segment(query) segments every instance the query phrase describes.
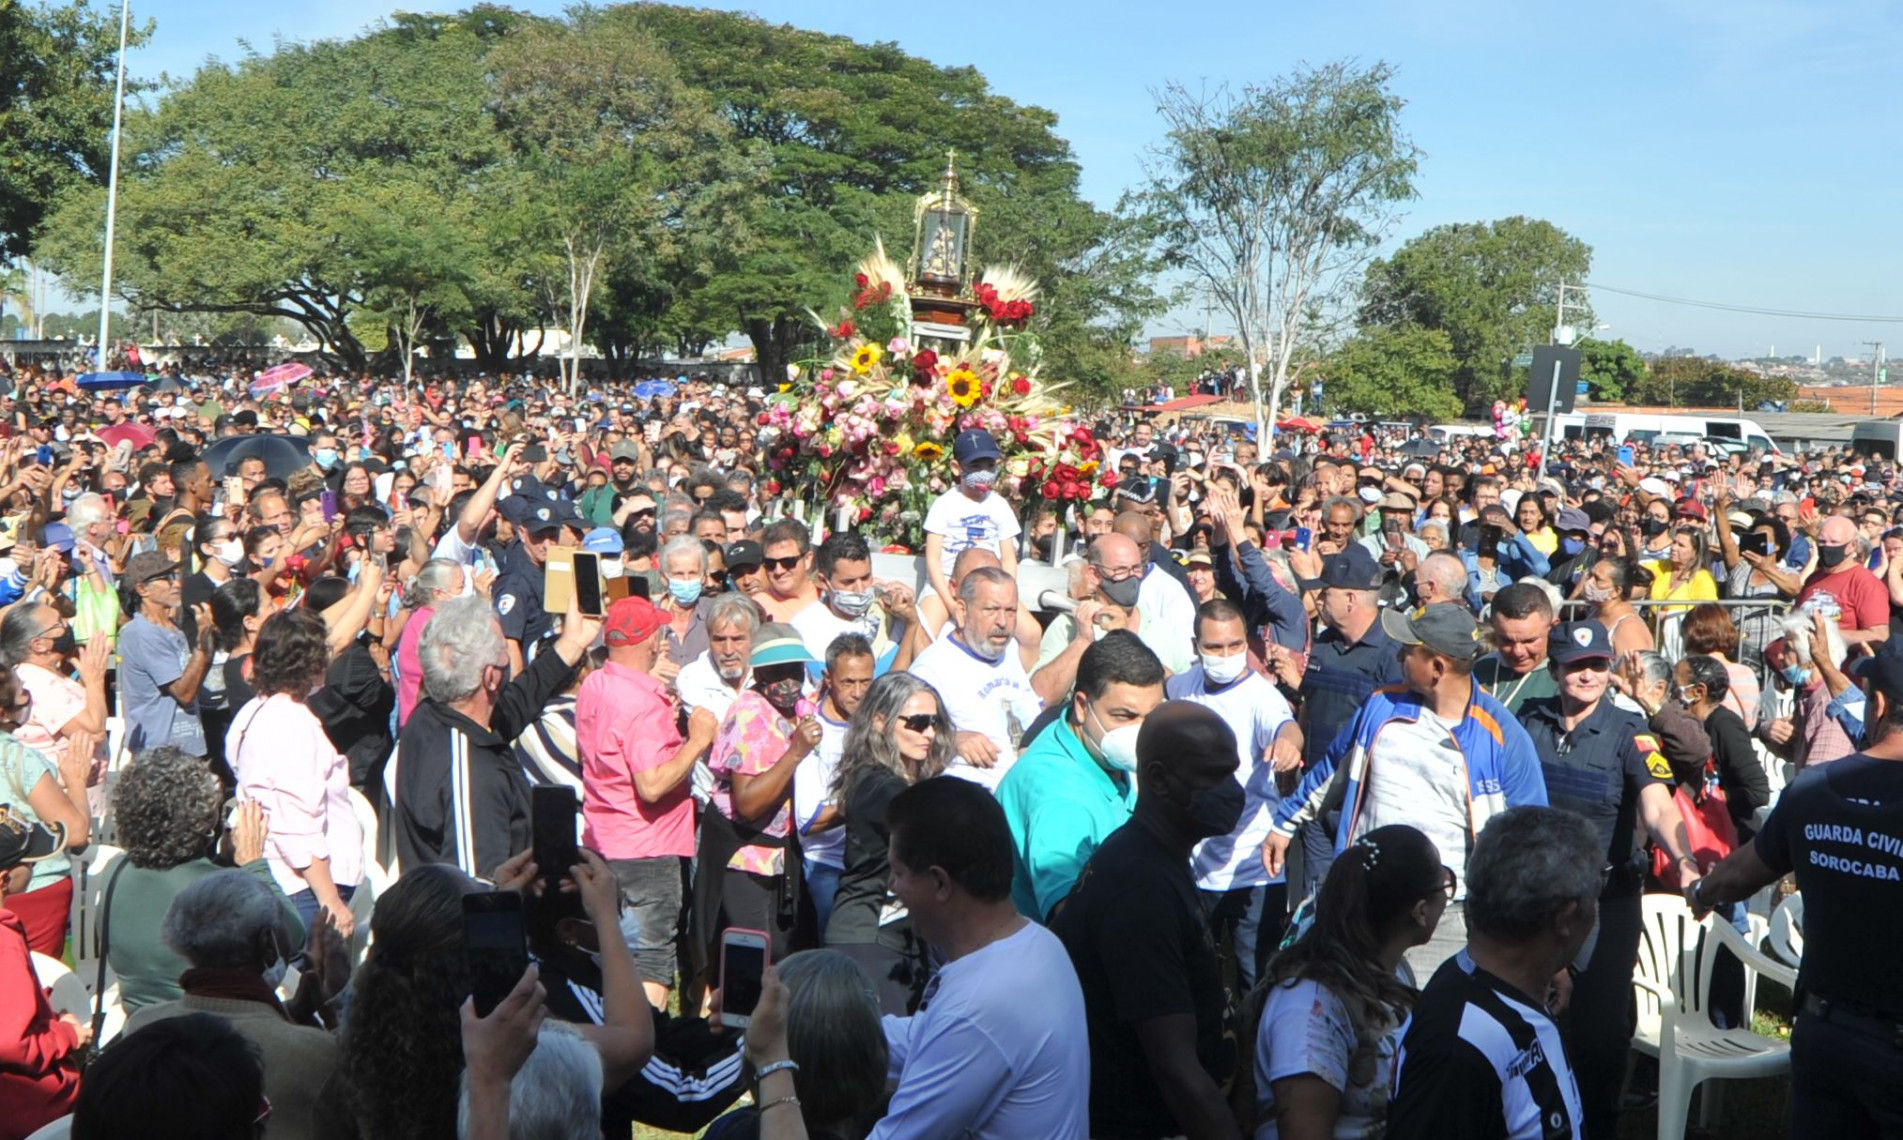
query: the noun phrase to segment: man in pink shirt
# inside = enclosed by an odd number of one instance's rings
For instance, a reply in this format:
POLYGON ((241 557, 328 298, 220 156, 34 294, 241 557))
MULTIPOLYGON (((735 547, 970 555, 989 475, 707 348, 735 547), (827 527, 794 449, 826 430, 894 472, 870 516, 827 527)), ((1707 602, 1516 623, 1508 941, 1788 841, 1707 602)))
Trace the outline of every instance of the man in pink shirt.
POLYGON ((636 952, 647 995, 656 1008, 665 1008, 676 969, 676 943, 683 902, 686 861, 695 852, 695 807, 688 776, 715 738, 719 723, 708 709, 693 712, 685 741, 677 728, 677 699, 651 672, 667 645, 658 634, 669 619, 645 598, 631 597, 616 601, 607 614, 604 637, 609 660, 583 682, 577 699, 576 728, 583 777, 584 842, 606 860, 618 880, 625 906, 638 917, 639 937, 636 952))

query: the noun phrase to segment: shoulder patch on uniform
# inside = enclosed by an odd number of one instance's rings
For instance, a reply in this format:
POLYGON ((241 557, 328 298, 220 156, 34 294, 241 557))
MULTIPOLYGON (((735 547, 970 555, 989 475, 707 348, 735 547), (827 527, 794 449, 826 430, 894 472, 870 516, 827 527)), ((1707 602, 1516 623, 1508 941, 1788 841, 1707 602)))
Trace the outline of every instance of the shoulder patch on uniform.
POLYGON ((515 605, 516 599, 512 594, 503 594, 497 600, 498 615, 507 615, 515 605))
POLYGON ((1636 746, 1643 751, 1652 752, 1660 751, 1661 746, 1656 736, 1651 734, 1637 734, 1634 739, 1636 746))
POLYGON ((1650 750, 1642 750, 1647 771, 1654 777, 1660 779, 1671 779, 1673 774, 1669 764, 1664 754, 1655 748, 1650 750))

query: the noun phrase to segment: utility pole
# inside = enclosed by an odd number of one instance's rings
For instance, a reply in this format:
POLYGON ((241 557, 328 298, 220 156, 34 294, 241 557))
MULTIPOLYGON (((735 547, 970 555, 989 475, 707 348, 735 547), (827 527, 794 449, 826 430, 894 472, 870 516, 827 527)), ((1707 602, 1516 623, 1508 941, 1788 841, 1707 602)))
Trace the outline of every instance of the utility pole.
MULTIPOLYGON (((1554 442, 1558 436, 1556 420, 1557 412, 1557 396, 1562 364, 1555 360, 1549 386, 1540 458, 1540 475, 1544 476, 1554 442)), ((1573 338, 1565 323, 1567 283, 1562 278, 1558 284, 1555 323, 1552 334, 1552 343, 1557 346, 1571 345, 1573 338)), ((1572 308, 1585 308, 1583 304, 1575 303, 1572 308)), ((1576 291, 1585 287, 1573 287, 1576 291)), ((1536 382, 1537 378, 1528 378, 1536 382)))
POLYGON ((1870 413, 1873 417, 1877 413, 1878 397, 1878 386, 1883 373, 1884 355, 1885 350, 1883 341, 1863 342, 1865 346, 1874 348, 1872 372, 1870 413))

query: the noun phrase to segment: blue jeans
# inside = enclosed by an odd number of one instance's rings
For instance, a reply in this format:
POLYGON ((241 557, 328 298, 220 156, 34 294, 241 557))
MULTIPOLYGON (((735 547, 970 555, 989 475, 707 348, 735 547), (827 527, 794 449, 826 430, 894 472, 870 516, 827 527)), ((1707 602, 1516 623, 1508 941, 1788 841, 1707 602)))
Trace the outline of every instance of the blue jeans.
POLYGON ((844 869, 810 859, 804 861, 805 886, 815 908, 818 932, 822 943, 844 869))
MULTIPOLYGON (((315 895, 313 890, 307 887, 289 896, 289 900, 296 909, 305 927, 307 934, 323 912, 323 907, 315 895)), ((354 887, 339 884, 336 889, 345 903, 350 901, 354 892, 354 887)))

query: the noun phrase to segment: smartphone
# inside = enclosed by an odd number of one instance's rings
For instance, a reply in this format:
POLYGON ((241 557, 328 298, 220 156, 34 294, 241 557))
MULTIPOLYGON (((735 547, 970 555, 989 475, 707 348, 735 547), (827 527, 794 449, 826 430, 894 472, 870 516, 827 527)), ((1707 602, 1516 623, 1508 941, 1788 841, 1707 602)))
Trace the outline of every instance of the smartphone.
POLYGON ((1308 527, 1297 527, 1294 533, 1294 540, 1296 548, 1305 552, 1311 550, 1312 538, 1312 529, 1308 527))
POLYGON ((43 466, 50 465, 54 458, 54 450, 51 445, 41 444, 36 449, 36 458, 38 463, 43 466))
POLYGON ((471 981, 471 994, 477 1016, 486 1017, 510 993, 527 969, 529 962, 521 895, 513 891, 492 891, 465 895, 462 899, 466 959, 471 981))
POLYGON ((232 504, 242 502, 244 495, 243 479, 239 476, 234 475, 224 478, 224 496, 226 504, 232 504))
POLYGON ((730 927, 721 935, 721 959, 720 978, 721 1008, 720 1021, 723 1026, 741 1029, 748 1027, 751 1016, 763 992, 764 971, 768 963, 768 937, 764 932, 730 927))
POLYGON ((1635 455, 1634 448, 1630 445, 1623 445, 1618 448, 1617 455, 1617 462, 1623 466, 1632 466, 1635 462, 1635 455))
POLYGON ((552 883, 566 876, 579 861, 575 823, 578 807, 574 789, 565 785, 539 785, 531 788, 533 858, 543 878, 552 883))
POLYGON ((1399 548, 1403 542, 1403 532, 1402 521, 1399 517, 1387 516, 1382 519, 1381 526, 1381 531, 1388 546, 1392 548, 1399 548))
POLYGON ((578 550, 572 555, 576 608, 578 613, 585 616, 602 616, 605 612, 603 601, 603 588, 599 565, 599 557, 596 553, 578 550))
POLYGON ((338 502, 336 492, 332 490, 327 489, 320 493, 320 503, 325 523, 331 522, 336 517, 338 502))
POLYGON ((1478 554, 1491 558, 1498 559, 1504 532, 1499 526, 1484 523, 1480 530, 1479 547, 1478 554))
POLYGON ((1739 541, 1739 548, 1741 552, 1765 556, 1769 556, 1769 536, 1760 531, 1745 534, 1739 541))

